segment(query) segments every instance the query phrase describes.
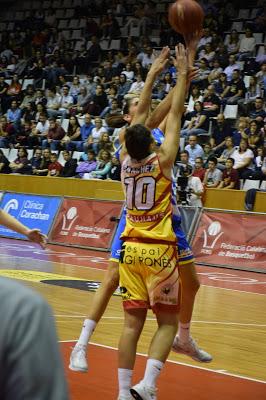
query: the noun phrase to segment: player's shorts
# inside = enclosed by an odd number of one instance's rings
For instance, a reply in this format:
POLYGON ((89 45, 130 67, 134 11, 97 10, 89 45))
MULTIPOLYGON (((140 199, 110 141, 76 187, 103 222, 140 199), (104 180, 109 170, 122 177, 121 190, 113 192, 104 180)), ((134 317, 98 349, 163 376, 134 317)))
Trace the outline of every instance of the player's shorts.
POLYGON ((134 242, 127 241, 123 245, 120 255, 119 267, 120 283, 120 291, 122 296, 124 309, 151 308, 155 313, 159 311, 172 312, 178 312, 179 306, 179 278, 176 245, 169 244, 155 244, 134 242))
MULTIPOLYGON (((173 224, 172 222, 173 229, 177 238, 178 248, 178 262, 180 267, 186 264, 190 263, 194 261, 194 256, 192 250, 187 241, 185 234, 181 228, 180 223, 180 219, 173 215, 173 224)), ((120 253, 122 248, 123 242, 120 237, 125 228, 126 220, 126 210, 124 209, 121 216, 117 229, 115 236, 112 243, 111 254, 110 260, 112 261, 119 262, 120 253)))

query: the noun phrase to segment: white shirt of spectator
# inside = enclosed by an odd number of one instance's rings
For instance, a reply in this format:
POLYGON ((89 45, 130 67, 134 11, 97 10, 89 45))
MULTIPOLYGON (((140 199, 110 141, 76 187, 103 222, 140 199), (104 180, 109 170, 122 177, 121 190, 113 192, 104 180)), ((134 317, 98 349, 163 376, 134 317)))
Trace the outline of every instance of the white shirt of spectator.
POLYGON ((47 119, 44 124, 42 122, 38 122, 36 126, 36 130, 41 134, 42 134, 48 131, 49 127, 49 122, 47 119))
POLYGON ((227 80, 230 81, 232 80, 232 74, 235 69, 238 69, 239 71, 239 66, 238 64, 234 64, 232 65, 228 65, 224 70, 224 72, 227 76, 227 80))
POLYGON ((97 130, 97 128, 93 128, 91 134, 91 138, 92 136, 93 143, 98 143, 102 134, 106 132, 106 128, 102 127, 101 128, 97 130))
MULTIPOLYGON (((203 185, 200 179, 201 178, 190 176, 188 180, 188 188, 193 190, 197 193, 203 193, 204 190, 203 185)), ((191 206, 198 207, 202 207, 202 203, 201 198, 196 195, 192 193, 191 192, 191 196, 189 198, 189 205, 191 206)))
POLYGON ((253 163, 252 160, 254 159, 254 155, 252 151, 253 150, 247 149, 244 153, 240 153, 239 151, 239 148, 238 148, 232 153, 231 158, 235 159, 234 168, 237 168, 245 162, 247 158, 251 158, 251 160, 250 164, 245 167, 247 168, 251 168, 253 163))
POLYGON ((142 90, 144 86, 144 82, 142 81, 140 82, 133 82, 129 90, 130 93, 140 93, 142 90))
POLYGON ((256 41, 254 37, 243 37, 240 42, 239 54, 240 53, 249 52, 253 52, 255 48, 256 44, 256 41))
POLYGON ((61 98, 61 97, 57 92, 56 95, 53 97, 46 97, 47 99, 47 106, 46 104, 47 109, 52 108, 54 108, 54 106, 60 106, 61 98))
POLYGON ((69 106, 73 104, 74 100, 73 102, 73 97, 69 95, 65 96, 61 96, 60 107, 60 109, 68 109, 69 106))

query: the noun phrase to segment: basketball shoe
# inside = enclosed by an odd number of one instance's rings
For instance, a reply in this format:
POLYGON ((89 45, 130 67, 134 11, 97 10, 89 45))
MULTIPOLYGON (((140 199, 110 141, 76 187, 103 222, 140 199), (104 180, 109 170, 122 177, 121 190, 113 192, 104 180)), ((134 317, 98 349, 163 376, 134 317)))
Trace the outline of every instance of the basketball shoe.
POLYGON ((157 400, 156 390, 157 389, 153 387, 149 387, 145 385, 144 381, 141 381, 130 389, 131 394, 135 400, 157 400))
POLYGON ((131 394, 127 395, 120 395, 117 400, 134 400, 134 399, 131 395, 131 394))
POLYGON ((87 346, 83 345, 77 343, 73 349, 70 356, 70 360, 69 369, 79 372, 87 372, 88 370, 88 365, 86 357, 87 357, 87 346))
POLYGON ((178 337, 177 336, 174 340, 172 347, 172 350, 177 353, 184 354, 188 356, 189 356, 196 361, 201 362, 210 362, 212 361, 212 357, 210 354, 203 350, 199 348, 196 342, 193 338, 190 337, 188 342, 182 343, 180 342, 178 337))

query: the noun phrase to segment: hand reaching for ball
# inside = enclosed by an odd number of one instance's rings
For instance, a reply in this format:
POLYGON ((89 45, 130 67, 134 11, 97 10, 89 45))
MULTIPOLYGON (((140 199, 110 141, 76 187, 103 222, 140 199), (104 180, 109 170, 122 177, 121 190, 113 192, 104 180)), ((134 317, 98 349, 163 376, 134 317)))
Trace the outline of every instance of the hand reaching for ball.
POLYGON ((163 48, 159 55, 154 61, 151 66, 150 71, 149 69, 149 74, 153 74, 156 76, 160 74, 164 69, 168 61, 169 56, 170 52, 170 48, 167 46, 165 47, 163 47, 163 48))

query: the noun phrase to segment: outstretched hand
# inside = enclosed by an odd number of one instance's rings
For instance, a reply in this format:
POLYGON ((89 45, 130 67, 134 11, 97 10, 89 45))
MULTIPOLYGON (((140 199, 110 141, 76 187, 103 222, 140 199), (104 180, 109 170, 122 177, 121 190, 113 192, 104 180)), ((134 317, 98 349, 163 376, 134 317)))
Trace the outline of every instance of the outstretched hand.
POLYGON ((27 236, 30 241, 37 243, 44 249, 46 247, 47 241, 47 236, 42 233, 41 232, 39 229, 33 229, 28 231, 27 236))
POLYGON ((183 74, 183 73, 186 74, 188 73, 188 61, 187 52, 185 48, 182 44, 179 43, 176 47, 175 45, 175 57, 172 57, 172 59, 176 68, 178 73, 183 74))
POLYGON ((156 75, 156 76, 163 71, 168 61, 169 56, 170 52, 170 49, 167 45, 165 48, 164 46, 159 55, 154 61, 151 66, 149 73, 152 74, 156 75))

